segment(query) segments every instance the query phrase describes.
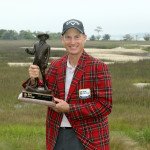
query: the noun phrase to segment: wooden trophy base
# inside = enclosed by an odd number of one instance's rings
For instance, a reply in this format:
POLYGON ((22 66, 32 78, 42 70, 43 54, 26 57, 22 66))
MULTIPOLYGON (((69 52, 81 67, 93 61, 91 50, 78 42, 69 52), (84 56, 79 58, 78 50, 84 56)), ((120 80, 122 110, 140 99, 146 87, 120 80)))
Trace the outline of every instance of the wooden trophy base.
POLYGON ((21 91, 23 92, 19 94, 18 99, 18 100, 22 102, 31 103, 43 105, 51 107, 55 107, 56 104, 53 102, 53 95, 38 93, 31 92, 25 91, 21 91))
POLYGON ((22 97, 24 98, 28 98, 41 100, 48 101, 52 101, 53 100, 53 96, 49 94, 41 93, 32 92, 26 91, 22 91, 22 97))

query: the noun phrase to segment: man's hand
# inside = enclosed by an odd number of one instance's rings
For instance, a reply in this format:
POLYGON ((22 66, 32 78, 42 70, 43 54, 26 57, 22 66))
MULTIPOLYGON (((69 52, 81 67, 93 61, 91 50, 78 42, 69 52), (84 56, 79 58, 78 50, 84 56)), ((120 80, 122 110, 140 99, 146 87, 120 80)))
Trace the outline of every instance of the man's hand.
POLYGON ((38 66, 36 65, 30 65, 29 70, 29 75, 31 79, 38 78, 39 76, 40 71, 38 66))
POLYGON ((55 98, 54 99, 55 104, 56 102, 56 106, 52 108, 54 111, 62 113, 68 113, 69 111, 69 104, 65 101, 61 99, 55 98))

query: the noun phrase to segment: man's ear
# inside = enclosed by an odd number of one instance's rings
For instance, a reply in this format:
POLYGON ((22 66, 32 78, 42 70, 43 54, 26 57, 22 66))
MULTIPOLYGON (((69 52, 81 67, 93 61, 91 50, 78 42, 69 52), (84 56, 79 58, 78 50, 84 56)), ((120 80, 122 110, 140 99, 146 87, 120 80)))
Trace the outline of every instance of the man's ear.
POLYGON ((87 35, 84 35, 84 43, 85 43, 87 39, 87 35))

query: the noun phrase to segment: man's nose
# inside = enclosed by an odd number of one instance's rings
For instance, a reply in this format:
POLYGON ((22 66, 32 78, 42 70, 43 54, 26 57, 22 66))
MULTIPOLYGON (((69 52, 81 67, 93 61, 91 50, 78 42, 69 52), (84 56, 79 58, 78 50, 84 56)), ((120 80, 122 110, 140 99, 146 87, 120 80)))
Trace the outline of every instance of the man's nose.
POLYGON ((70 40, 71 43, 75 43, 75 41, 76 41, 74 37, 73 36, 70 40))

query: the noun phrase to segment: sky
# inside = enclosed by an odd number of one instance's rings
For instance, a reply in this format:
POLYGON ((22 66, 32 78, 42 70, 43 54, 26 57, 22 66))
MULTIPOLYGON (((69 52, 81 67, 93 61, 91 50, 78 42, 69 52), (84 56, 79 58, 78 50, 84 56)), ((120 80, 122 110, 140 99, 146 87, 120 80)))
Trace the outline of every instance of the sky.
POLYGON ((0 0, 0 29, 15 30, 18 32, 21 30, 40 31, 45 32, 49 31, 50 32, 61 32, 62 30, 63 23, 68 20, 73 18, 82 21, 84 25, 85 31, 88 36, 95 35, 97 34, 95 30, 98 26, 102 26, 102 34, 108 34, 112 35, 123 34, 150 33, 150 0, 0 0))

